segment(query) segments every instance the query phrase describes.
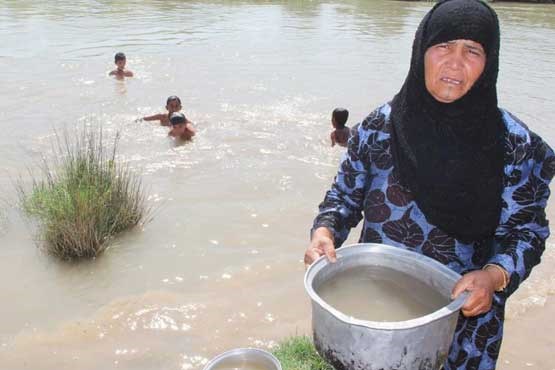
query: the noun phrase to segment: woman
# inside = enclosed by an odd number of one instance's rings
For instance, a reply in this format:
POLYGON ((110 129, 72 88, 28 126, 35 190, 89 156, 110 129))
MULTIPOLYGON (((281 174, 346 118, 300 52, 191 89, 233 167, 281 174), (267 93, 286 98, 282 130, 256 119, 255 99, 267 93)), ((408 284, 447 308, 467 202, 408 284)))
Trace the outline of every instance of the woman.
POLYGON ((305 253, 305 263, 309 264, 323 254, 335 261, 334 248, 341 246, 351 228, 357 225, 364 213, 364 225, 360 239, 364 242, 378 242, 412 250, 438 260, 463 276, 453 289, 453 298, 465 290, 470 292, 459 319, 445 369, 494 369, 501 344, 505 302, 540 260, 549 232, 544 210, 549 196, 549 183, 555 171, 555 157, 550 147, 514 116, 498 107, 496 88, 499 46, 499 27, 496 13, 487 5, 477 0, 448 0, 438 2, 423 19, 415 35, 409 73, 400 91, 391 102, 378 108, 356 127, 332 188, 328 191, 313 225, 311 243, 305 253))

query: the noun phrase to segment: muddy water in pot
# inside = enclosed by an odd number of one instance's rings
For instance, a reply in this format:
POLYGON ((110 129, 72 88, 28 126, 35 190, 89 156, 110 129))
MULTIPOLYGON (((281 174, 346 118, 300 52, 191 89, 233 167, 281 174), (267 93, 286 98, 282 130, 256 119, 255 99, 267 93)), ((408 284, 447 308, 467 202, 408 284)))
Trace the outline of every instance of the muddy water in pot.
POLYGON ((431 313, 448 304, 449 300, 433 289, 422 282, 404 273, 390 268, 379 266, 360 266, 340 272, 335 276, 318 287, 317 292, 323 300, 336 309, 347 315, 358 319, 372 321, 402 321, 417 318, 431 313))

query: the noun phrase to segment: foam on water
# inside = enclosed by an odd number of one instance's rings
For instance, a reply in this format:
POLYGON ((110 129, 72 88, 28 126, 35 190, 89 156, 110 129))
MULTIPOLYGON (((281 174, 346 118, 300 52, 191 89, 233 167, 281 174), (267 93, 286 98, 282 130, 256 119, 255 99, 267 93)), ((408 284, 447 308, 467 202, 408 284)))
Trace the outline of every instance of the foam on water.
MULTIPOLYGON (((300 327, 294 318, 300 316, 296 307, 290 307, 289 313, 273 311, 277 302, 291 298, 291 290, 287 283, 282 291, 275 290, 277 275, 291 274, 286 263, 269 269, 270 265, 230 271, 233 275, 232 280, 211 276, 185 284, 198 286, 203 293, 187 294, 180 293, 183 289, 176 285, 173 290, 158 290, 116 299, 101 307, 89 316, 66 321, 49 329, 28 328, 12 337, 3 339, 0 343, 0 364, 9 369, 31 368, 37 370, 74 366, 84 370, 117 367, 121 369, 146 370, 155 366, 172 369, 199 369, 206 364, 207 360, 230 348, 239 347, 271 348, 276 345, 276 334, 285 328, 290 332, 300 327), (234 292, 236 307, 230 309, 227 305, 229 298, 224 292, 234 292), (260 296, 258 292, 267 292, 267 296, 260 296)), ((302 265, 298 264, 298 277, 302 276, 302 265)), ((302 288, 293 295, 302 298, 302 288)))

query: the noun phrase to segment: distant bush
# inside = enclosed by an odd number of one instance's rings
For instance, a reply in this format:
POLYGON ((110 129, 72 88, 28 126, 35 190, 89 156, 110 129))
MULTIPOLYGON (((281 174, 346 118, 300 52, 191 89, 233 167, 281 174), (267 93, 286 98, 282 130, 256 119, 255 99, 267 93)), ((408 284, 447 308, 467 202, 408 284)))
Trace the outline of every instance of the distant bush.
POLYGON ((283 370, 334 370, 334 368, 328 364, 320 357, 315 348, 311 339, 306 336, 295 336, 282 341, 277 348, 272 351, 274 355, 278 358, 282 366, 283 370))
POLYGON ((116 154, 119 135, 117 135, 110 148, 104 144, 102 129, 84 128, 81 132, 71 136, 66 132, 63 138, 56 134, 53 159, 44 159, 39 172, 41 179, 33 178, 32 189, 27 192, 21 182, 18 186, 22 205, 26 213, 37 218, 39 226, 39 237, 44 243, 44 247, 51 253, 64 259, 72 259, 96 256, 102 252, 111 238, 118 233, 131 228, 142 222, 148 212, 146 205, 140 178, 132 172, 127 165, 118 163, 116 154))

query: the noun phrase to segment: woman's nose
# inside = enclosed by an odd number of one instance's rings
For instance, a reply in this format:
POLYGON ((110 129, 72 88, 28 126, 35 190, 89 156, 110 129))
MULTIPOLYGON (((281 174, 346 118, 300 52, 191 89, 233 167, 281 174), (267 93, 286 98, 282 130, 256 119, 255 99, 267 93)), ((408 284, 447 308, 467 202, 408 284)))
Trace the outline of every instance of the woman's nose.
POLYGON ((461 47, 456 47, 453 51, 453 52, 449 54, 448 65, 450 67, 453 69, 458 69, 462 67, 463 63, 463 48, 461 47))

